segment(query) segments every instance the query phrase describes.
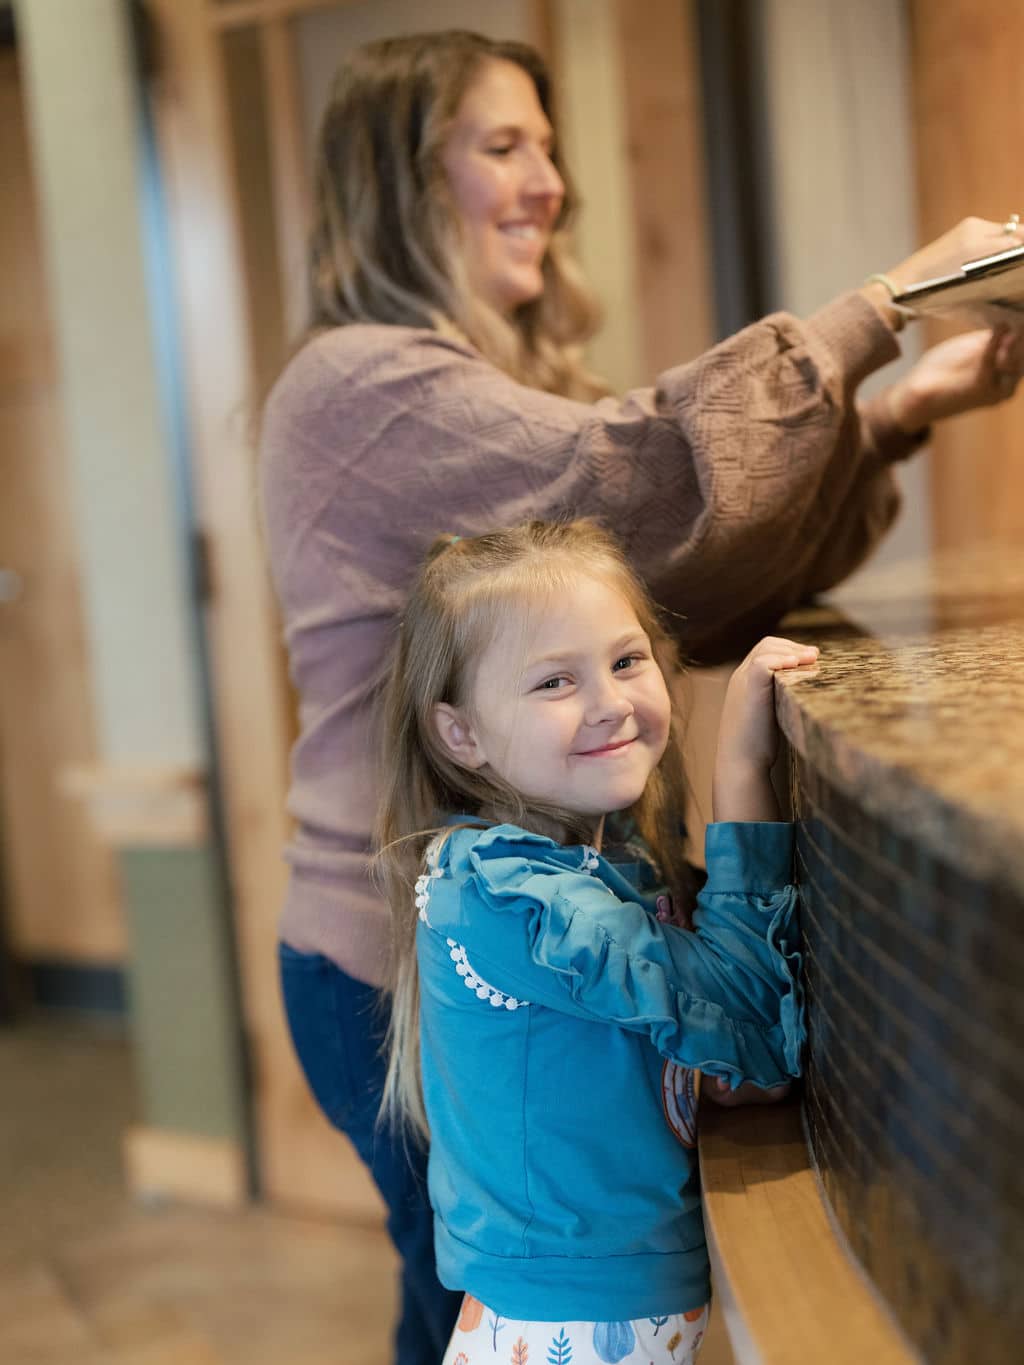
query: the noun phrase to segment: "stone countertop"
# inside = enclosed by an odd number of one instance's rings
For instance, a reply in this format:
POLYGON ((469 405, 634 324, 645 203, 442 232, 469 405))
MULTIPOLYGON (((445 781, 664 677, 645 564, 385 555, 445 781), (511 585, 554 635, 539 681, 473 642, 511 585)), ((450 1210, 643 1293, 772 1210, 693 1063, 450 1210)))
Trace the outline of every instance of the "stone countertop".
POLYGON ((792 612, 779 632, 821 646, 818 666, 777 676, 779 722, 790 743, 821 775, 867 810, 967 874, 1024 893, 1024 547, 987 545, 888 567, 862 576, 855 587, 829 602, 792 612))

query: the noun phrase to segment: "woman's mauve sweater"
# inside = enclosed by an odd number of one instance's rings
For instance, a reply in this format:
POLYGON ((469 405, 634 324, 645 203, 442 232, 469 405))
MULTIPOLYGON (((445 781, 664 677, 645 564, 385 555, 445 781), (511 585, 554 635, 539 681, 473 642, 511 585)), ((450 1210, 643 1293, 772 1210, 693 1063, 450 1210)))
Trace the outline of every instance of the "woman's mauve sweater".
POLYGON ((882 404, 854 404, 858 382, 899 353, 891 332, 872 306, 856 293, 843 296, 804 322, 784 314, 770 316, 624 399, 584 404, 521 386, 465 345, 428 330, 362 323, 321 333, 296 354, 267 401, 262 437, 262 495, 270 558, 300 707, 301 732, 292 755, 290 882, 280 930, 284 941, 299 951, 324 953, 353 976, 378 985, 384 977, 388 924, 385 907, 369 883, 367 851, 376 797, 373 707, 403 596, 425 549, 438 533, 475 534, 535 517, 593 515, 617 533, 660 604, 683 617, 678 626, 683 649, 693 656, 745 648, 797 600, 837 582, 860 561, 892 521, 899 501, 888 465, 915 444, 886 421, 882 404))

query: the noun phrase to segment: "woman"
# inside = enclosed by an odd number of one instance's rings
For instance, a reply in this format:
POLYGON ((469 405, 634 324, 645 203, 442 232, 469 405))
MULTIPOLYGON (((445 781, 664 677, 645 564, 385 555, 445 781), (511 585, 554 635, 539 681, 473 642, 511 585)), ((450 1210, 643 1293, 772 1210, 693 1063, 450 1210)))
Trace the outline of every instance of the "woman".
POLYGON ((319 1104, 366 1160, 389 1206, 391 1234, 403 1259, 403 1309, 396 1346, 402 1364, 440 1360, 459 1300, 436 1283, 422 1153, 374 1125, 382 1082, 380 989, 388 972, 386 911, 369 883, 367 854, 377 789, 370 729, 380 670, 414 566, 437 533, 471 534, 534 517, 596 516, 618 534, 661 605, 677 614, 680 643, 689 655, 711 657, 748 644, 796 601, 834 584, 859 563, 893 520, 899 502, 889 466, 919 447, 930 421, 1008 396, 1019 378, 1017 339, 1002 331, 972 333, 936 348, 880 397, 858 406, 855 389, 866 375, 897 356, 902 316, 891 306, 891 290, 940 272, 947 263, 1017 241, 997 224, 970 219, 878 280, 838 299, 805 321, 775 314, 618 402, 582 367, 577 348, 594 327, 594 311, 564 245, 574 199, 556 140, 548 76, 533 50, 461 32, 374 43, 349 60, 338 75, 320 138, 312 271, 316 332, 279 378, 264 415, 262 478, 269 552, 301 707, 301 733, 293 753, 291 879, 281 927, 282 988, 296 1049, 319 1104))

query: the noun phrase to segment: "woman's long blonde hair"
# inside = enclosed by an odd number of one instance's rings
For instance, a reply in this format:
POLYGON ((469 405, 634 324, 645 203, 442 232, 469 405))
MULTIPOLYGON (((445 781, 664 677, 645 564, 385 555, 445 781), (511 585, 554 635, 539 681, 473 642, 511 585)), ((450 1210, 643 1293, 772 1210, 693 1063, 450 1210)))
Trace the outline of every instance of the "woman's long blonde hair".
MULTIPOLYGON (((421 1134, 427 1133, 419 1065, 419 987, 415 944, 417 916, 413 892, 427 845, 446 815, 469 815, 510 823, 563 841, 588 843, 593 823, 572 812, 524 798, 487 767, 471 771, 455 762, 437 735, 433 714, 438 703, 466 706, 476 664, 510 610, 539 609, 555 595, 564 596, 581 577, 596 579, 621 593, 633 608, 669 684, 679 665, 676 648, 647 592, 613 538, 591 520, 556 523, 538 521, 468 539, 441 537, 431 548, 417 578, 400 622, 383 701, 383 783, 377 821, 375 870, 389 903, 392 920, 389 1055, 382 1116, 405 1122, 421 1134)), ((629 813, 681 904, 692 902, 693 881, 683 853, 684 783, 680 753, 679 717, 673 705, 671 739, 642 796, 629 813)))
POLYGON ((529 46, 456 30, 387 39, 361 47, 339 68, 320 130, 315 175, 314 222, 311 243, 311 280, 314 327, 371 322, 433 328, 467 339, 493 363, 524 384, 588 401, 609 391, 582 364, 580 346, 597 328, 598 310, 567 248, 567 232, 577 200, 556 141, 551 157, 565 184, 565 197, 543 265, 544 290, 540 297, 505 318, 470 289, 461 255, 458 224, 442 164, 443 146, 463 95, 488 59, 515 63, 530 76, 547 119, 556 127, 549 77, 541 57, 529 46))

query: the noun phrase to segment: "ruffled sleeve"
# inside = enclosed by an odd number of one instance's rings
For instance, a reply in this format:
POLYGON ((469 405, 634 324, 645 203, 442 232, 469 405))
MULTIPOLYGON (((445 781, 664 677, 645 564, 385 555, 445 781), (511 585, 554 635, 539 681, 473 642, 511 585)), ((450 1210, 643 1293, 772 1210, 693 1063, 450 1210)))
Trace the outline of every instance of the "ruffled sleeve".
POLYGON ((698 901, 693 932, 660 923, 640 902, 621 899, 603 877, 622 890, 621 880, 602 862, 594 876, 583 870, 579 852, 509 826, 457 833, 448 842, 440 864, 446 874, 430 895, 430 925, 463 945, 477 971, 498 989, 540 1005, 647 1034, 661 1055, 738 1083, 745 1079, 769 1087, 798 1074, 804 1030, 795 921, 796 893, 790 879, 792 826, 777 824, 711 825, 707 837, 709 880, 698 901))

